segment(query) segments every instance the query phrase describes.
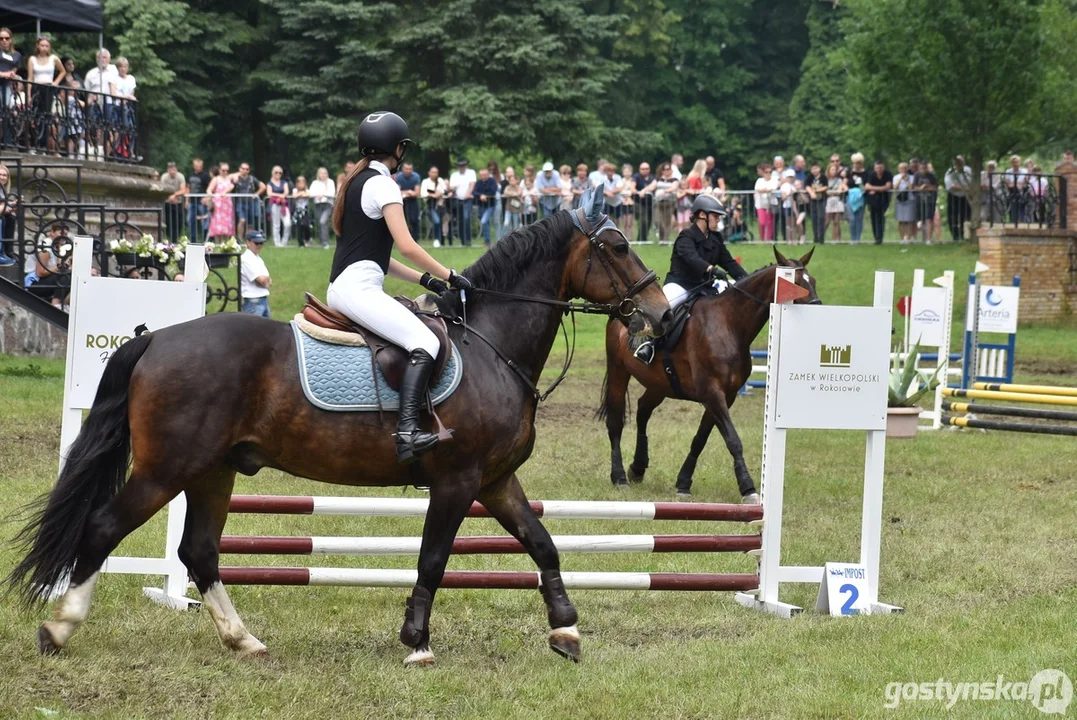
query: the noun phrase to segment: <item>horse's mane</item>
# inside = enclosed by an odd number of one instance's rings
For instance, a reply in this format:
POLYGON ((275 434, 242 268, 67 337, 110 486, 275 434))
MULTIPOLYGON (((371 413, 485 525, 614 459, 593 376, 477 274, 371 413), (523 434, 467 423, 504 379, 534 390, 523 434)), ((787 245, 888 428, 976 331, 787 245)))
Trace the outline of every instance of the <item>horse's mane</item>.
POLYGON ((517 229, 495 244, 463 273, 476 287, 503 292, 516 288, 524 273, 534 265, 557 257, 566 251, 574 234, 571 216, 569 212, 556 212, 537 223, 517 229))

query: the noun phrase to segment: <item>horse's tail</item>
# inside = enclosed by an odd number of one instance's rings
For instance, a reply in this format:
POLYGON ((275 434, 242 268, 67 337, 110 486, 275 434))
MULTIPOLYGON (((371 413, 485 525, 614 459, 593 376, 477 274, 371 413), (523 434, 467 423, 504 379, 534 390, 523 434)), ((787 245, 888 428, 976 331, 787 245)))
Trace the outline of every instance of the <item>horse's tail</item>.
POLYGON ((595 419, 602 421, 606 420, 608 413, 609 389, 609 373, 607 371, 603 378, 601 389, 600 403, 595 412, 595 419))
POLYGON ((47 600, 53 589, 63 582, 78 562, 85 532, 93 513, 110 501, 121 489, 126 479, 130 452, 130 430, 128 418, 128 390, 134 368, 147 349, 152 336, 144 333, 121 345, 106 365, 91 409, 81 431, 66 455, 66 462, 52 491, 24 508, 30 520, 13 541, 27 554, 7 578, 8 592, 15 592, 27 606, 47 600))

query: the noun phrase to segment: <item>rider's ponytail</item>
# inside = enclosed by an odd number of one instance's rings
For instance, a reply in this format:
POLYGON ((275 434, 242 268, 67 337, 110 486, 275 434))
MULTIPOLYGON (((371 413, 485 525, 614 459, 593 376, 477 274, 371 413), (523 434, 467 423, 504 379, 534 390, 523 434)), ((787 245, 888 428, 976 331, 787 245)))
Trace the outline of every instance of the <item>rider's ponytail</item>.
POLYGON ((334 232, 338 238, 338 242, 342 235, 342 225, 347 191, 351 183, 358 174, 367 169, 372 158, 368 156, 362 158, 345 178, 337 189, 337 193, 332 218, 332 225, 334 232))

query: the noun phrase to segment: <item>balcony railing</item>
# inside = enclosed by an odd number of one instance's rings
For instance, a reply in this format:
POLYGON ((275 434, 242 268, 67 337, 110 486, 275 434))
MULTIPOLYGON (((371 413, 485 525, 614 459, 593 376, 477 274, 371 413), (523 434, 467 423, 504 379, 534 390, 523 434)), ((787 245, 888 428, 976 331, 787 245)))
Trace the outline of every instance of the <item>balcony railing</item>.
POLYGON ((41 84, 19 80, 0 80, 0 147, 29 153, 50 154, 64 157, 123 163, 136 163, 141 160, 137 129, 138 101, 61 85, 41 84))

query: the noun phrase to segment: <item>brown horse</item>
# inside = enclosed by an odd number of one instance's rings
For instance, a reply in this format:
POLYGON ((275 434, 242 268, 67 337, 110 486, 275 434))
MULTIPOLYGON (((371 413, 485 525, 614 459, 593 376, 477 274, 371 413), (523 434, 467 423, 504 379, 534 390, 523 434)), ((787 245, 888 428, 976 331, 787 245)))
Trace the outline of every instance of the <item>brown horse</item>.
MULTIPOLYGON (((734 461, 734 470, 744 502, 758 503, 758 495, 751 475, 744 461, 742 445, 731 419, 729 409, 751 374, 750 346, 768 320, 778 266, 796 268, 796 283, 809 291, 807 295, 796 302, 819 304, 814 280, 805 269, 815 249, 798 260, 789 260, 774 248, 777 264, 761 269, 732 285, 719 296, 705 296, 696 301, 678 344, 671 352, 672 362, 684 394, 681 398, 701 403, 705 409, 688 455, 678 475, 676 486, 679 495, 689 495, 696 463, 713 428, 717 426, 734 461)), ((642 481, 649 463, 647 425, 652 413, 666 398, 677 397, 659 354, 649 366, 634 357, 625 332, 617 323, 609 323, 606 334, 607 373, 598 415, 605 418, 611 446, 611 480, 616 485, 642 481), (633 462, 626 478, 620 445, 626 417, 626 395, 630 377, 634 377, 645 387, 637 406, 637 440, 633 462)))
MULTIPOLYGON (((246 630, 222 586, 218 568, 219 544, 237 471, 252 476, 265 466, 328 483, 361 486, 430 485, 430 502, 423 532, 416 584, 409 599, 400 638, 412 651, 406 663, 427 664, 434 660, 429 647, 429 614, 458 529, 473 501, 478 500, 526 549, 539 568, 551 629, 548 642, 555 651, 575 660, 580 656, 576 612, 564 590, 556 547, 529 505, 515 473, 533 451, 537 395, 533 390, 554 343, 565 301, 578 296, 606 306, 632 334, 661 333, 670 313, 665 297, 622 234, 602 216, 562 213, 509 235, 464 272, 476 286, 495 293, 473 292, 466 311, 471 343, 462 342, 463 326, 449 325, 463 358, 465 374, 456 392, 438 408, 440 416, 457 434, 409 468, 397 464, 392 433, 396 421, 393 413, 337 413, 318 409, 307 400, 299 382, 295 342, 290 325, 242 314, 215 315, 137 337, 120 347, 106 367, 92 408, 53 491, 42 500, 31 523, 19 534, 29 552, 8 579, 27 604, 43 599, 70 574, 70 584, 51 620, 40 627, 37 640, 43 653, 59 652, 86 617, 100 566, 122 540, 183 491, 189 507, 179 553, 201 595, 225 647, 244 655, 263 655, 267 648, 246 630)), ((437 299, 441 312, 462 322, 461 299, 452 291, 437 299)))

